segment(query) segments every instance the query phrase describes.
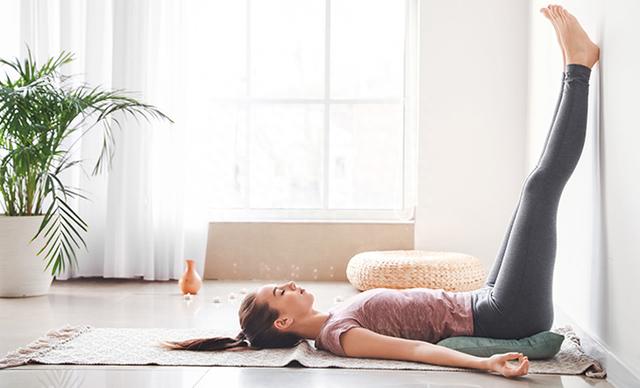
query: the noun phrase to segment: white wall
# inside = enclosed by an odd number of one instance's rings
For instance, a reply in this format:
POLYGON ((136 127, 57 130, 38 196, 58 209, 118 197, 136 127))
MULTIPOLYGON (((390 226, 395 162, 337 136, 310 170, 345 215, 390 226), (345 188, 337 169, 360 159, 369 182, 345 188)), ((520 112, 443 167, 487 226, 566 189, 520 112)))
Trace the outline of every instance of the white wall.
MULTIPOLYGON (((640 241, 637 234, 640 229, 640 157, 637 150, 640 139, 637 90, 640 86, 640 79, 636 76, 640 63, 640 25, 636 22, 640 16, 640 2, 633 0, 569 0, 558 2, 579 18, 586 31, 601 48, 601 61, 592 71, 591 79, 589 117, 586 142, 581 159, 563 193, 558 214, 558 246, 554 279, 554 299, 558 308, 615 355, 618 361, 640 376, 640 280, 640 241)), ((534 0, 531 4, 530 99, 528 142, 528 169, 535 165, 548 129, 560 84, 562 61, 552 25, 537 11, 548 3, 534 0)))
MULTIPOLYGON (((562 57, 553 28, 538 10, 549 2, 497 0, 479 2, 421 0, 421 10, 418 205, 416 216, 416 249, 462 251, 479 257, 488 269, 492 264, 519 196, 522 183, 539 158, 561 85, 562 57)), ((591 37, 601 48, 601 61, 592 72, 587 138, 581 159, 563 193, 558 214, 558 240, 554 286, 554 299, 558 313, 567 316, 614 355, 602 361, 611 374, 614 361, 640 377, 640 237, 640 151, 640 125, 638 121, 640 77, 634 76, 640 68, 640 23, 640 2, 633 0, 565 0, 559 2, 577 16, 591 37)))
POLYGON ((529 1, 498 0, 484 1, 451 0, 447 1, 422 0, 420 4, 420 110, 418 192, 418 206, 416 212, 416 249, 454 251, 471 254, 481 259, 488 271, 495 258, 518 200, 522 184, 527 174, 525 167, 525 144, 528 52, 527 47, 529 1))

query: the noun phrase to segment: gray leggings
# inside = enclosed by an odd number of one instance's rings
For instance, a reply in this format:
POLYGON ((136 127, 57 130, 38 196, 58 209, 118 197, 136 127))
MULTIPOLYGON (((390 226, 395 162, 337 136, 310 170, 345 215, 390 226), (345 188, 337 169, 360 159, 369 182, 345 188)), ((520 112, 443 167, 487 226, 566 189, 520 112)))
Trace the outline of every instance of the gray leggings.
POLYGON ((561 92, 557 102, 553 119, 540 160, 524 183, 520 198, 499 252, 483 288, 471 292, 474 321, 474 336, 509 339, 526 337, 551 328, 554 317, 552 297, 552 288, 556 249, 556 216, 561 195, 580 158, 585 140, 587 116, 590 68, 577 64, 568 64, 563 74, 561 92))

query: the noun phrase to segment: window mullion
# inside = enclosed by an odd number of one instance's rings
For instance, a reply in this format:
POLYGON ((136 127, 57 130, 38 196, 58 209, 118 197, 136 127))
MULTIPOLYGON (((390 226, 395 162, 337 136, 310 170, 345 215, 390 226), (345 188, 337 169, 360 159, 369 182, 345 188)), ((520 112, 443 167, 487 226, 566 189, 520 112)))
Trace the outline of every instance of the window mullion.
POLYGON ((322 209, 328 209, 329 205, 329 153, 330 118, 329 111, 330 106, 329 102, 330 88, 330 35, 331 37, 330 24, 331 0, 326 0, 325 5, 325 75, 324 100, 324 112, 323 161, 323 180, 322 184, 323 190, 322 199, 322 209))
POLYGON ((251 36, 250 37, 251 29, 251 20, 250 16, 251 8, 251 0, 246 0, 246 65, 246 95, 247 99, 245 107, 244 105, 246 118, 245 123, 246 127, 245 148, 245 155, 244 160, 246 173, 243 203, 245 209, 250 209, 250 200, 251 196, 250 189, 251 174, 250 163, 251 122, 251 86, 250 66, 251 64, 251 56, 250 52, 251 36))
POLYGON ((407 195, 406 179, 407 171, 406 154, 407 140, 406 142, 407 128, 407 118, 406 95, 407 87, 406 89, 407 69, 407 49, 409 25, 409 0, 405 0, 405 11, 404 20, 405 29, 403 46, 403 74, 402 113, 402 171, 402 181, 401 185, 402 189, 401 200, 401 209, 404 209, 406 205, 406 193, 407 195))
POLYGON ((339 99, 311 98, 266 98, 262 97, 250 98, 242 97, 238 98, 224 97, 220 98, 214 97, 209 100, 214 102, 255 103, 264 103, 268 104, 272 103, 287 104, 312 104, 328 102, 330 105, 339 104, 386 104, 403 103, 403 98, 353 98, 349 99, 343 98, 339 99))

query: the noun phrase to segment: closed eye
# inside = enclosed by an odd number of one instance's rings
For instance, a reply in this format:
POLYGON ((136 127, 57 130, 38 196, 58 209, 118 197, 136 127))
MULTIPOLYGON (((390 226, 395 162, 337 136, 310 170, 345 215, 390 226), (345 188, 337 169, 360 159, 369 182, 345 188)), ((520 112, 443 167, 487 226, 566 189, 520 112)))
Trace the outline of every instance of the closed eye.
POLYGON ((284 288, 281 293, 281 295, 284 295, 285 291, 284 288))

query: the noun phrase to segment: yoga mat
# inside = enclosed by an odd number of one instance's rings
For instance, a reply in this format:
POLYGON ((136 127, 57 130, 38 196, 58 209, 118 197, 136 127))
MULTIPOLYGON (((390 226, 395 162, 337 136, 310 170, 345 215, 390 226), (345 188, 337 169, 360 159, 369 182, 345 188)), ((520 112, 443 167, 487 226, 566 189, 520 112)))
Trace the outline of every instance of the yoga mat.
MULTIPOLYGON (((72 326, 68 324, 62 328, 50 331, 43 337, 20 349, 8 353, 0 362, 0 369, 27 364, 119 365, 207 366, 283 367, 295 360, 305 367, 323 368, 330 367, 364 369, 425 370, 436 371, 470 371, 474 369, 450 367, 407 361, 342 357, 314 348, 310 339, 293 348, 279 349, 218 351, 190 351, 165 349, 156 341, 165 340, 174 341, 192 338, 202 338, 218 336, 235 336, 238 331, 195 328, 191 329, 147 328, 98 328, 87 325, 72 326)), ((529 374, 553 374, 576 375, 584 374, 588 377, 604 378, 607 374, 598 361, 584 353, 580 345, 580 340, 569 324, 552 330, 565 336, 560 352, 553 358, 545 360, 530 360, 529 374)))

